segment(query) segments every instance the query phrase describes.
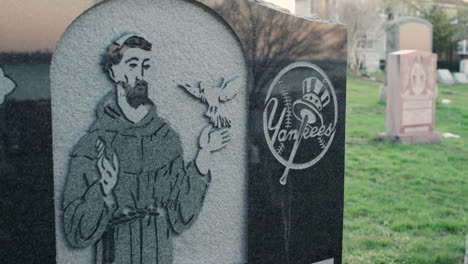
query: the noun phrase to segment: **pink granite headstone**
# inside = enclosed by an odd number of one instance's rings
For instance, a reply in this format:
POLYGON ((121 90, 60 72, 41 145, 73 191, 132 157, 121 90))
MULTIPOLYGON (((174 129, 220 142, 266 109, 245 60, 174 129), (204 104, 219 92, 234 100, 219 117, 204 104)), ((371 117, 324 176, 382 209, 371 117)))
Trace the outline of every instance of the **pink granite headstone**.
POLYGON ((437 143, 441 141, 441 134, 434 132, 435 124, 436 87, 437 65, 437 55, 429 52, 416 50, 403 50, 398 52, 390 53, 388 61, 388 87, 386 133, 379 135, 382 139, 387 138, 405 143, 437 143))

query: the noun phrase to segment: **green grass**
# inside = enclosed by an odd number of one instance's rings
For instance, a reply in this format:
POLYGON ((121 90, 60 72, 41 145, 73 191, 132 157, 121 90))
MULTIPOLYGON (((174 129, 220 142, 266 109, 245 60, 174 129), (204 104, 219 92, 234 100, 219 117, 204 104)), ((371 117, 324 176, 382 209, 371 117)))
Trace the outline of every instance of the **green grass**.
POLYGON ((439 85, 439 93, 436 116, 436 131, 441 132, 450 132, 461 136, 461 139, 443 139, 442 144, 412 145, 378 141, 377 134, 385 130, 385 105, 379 102, 379 83, 362 82, 349 75, 348 84, 346 158, 344 240, 344 264, 378 264, 382 263, 415 264, 460 264, 465 252, 465 238, 468 233, 468 86, 457 85, 449 87, 439 85), (439 103, 442 98, 450 99, 453 103, 446 105, 439 103))

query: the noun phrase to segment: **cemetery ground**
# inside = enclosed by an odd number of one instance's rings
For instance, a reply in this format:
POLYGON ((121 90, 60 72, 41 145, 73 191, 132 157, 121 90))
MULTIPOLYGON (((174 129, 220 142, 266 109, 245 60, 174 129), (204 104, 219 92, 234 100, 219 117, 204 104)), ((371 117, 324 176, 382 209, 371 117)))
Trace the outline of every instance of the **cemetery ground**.
POLYGON ((461 264, 465 251, 465 243, 468 232, 468 85, 443 86, 439 84, 436 113, 436 132, 449 132, 461 136, 461 139, 443 139, 441 144, 419 145, 406 145, 399 143, 383 142, 378 139, 377 134, 385 130, 385 105, 379 102, 379 88, 383 83, 361 81, 350 75, 348 81, 345 196, 344 243, 344 264, 461 264), (452 104, 442 104, 441 99, 450 99, 452 104))

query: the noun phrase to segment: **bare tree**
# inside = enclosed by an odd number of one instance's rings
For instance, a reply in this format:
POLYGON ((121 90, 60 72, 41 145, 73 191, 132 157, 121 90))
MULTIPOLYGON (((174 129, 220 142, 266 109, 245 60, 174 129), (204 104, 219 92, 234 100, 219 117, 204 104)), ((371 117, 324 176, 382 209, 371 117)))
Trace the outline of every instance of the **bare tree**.
POLYGON ((357 53, 358 46, 360 41, 365 38, 368 32, 376 31, 377 28, 382 27, 384 22, 379 15, 381 7, 379 1, 371 0, 343 0, 338 11, 341 22, 342 22, 348 26, 348 67, 351 72, 358 73, 363 61, 357 53))
POLYGON ((380 0, 380 4, 382 9, 386 16, 386 21, 390 21, 402 16, 406 16, 410 15, 413 10, 414 3, 410 2, 406 0, 380 0))
MULTIPOLYGON (((269 85, 279 71, 294 61, 320 61, 327 60, 329 67, 342 64, 346 55, 346 29, 340 25, 329 23, 312 23, 305 19, 299 19, 284 10, 278 12, 272 9, 276 7, 259 0, 239 0, 225 1, 223 5, 213 0, 197 0, 210 6, 217 12, 223 14, 223 18, 237 35, 244 49, 246 59, 249 66, 249 71, 252 76, 249 86, 249 115, 254 116, 262 115, 265 96, 268 91, 269 85), (255 6, 253 2, 264 6, 255 6)), ((248 188, 260 188, 268 190, 260 194, 268 197, 265 201, 265 210, 281 217, 281 222, 275 221, 279 218, 268 219, 270 225, 281 233, 282 242, 274 241, 275 248, 274 252, 269 252, 269 259, 264 259, 263 255, 256 254, 252 262, 258 262, 261 256, 261 263, 291 263, 292 253, 290 249, 292 210, 294 202, 293 187, 290 183, 286 187, 279 185, 277 175, 268 173, 263 177, 252 179, 257 182, 248 188)), ((262 158, 267 158, 270 151, 267 145, 257 143, 264 139, 263 126, 252 126, 249 132, 251 136, 250 146, 257 148, 262 158)), ((265 226, 259 223, 256 229, 251 230, 251 238, 261 237, 266 238, 261 229, 265 226)), ((272 169, 261 168, 260 171, 268 171, 272 169)))
MULTIPOLYGON (((264 92, 265 86, 272 79, 271 75, 279 70, 271 66, 274 65, 283 67, 295 60, 304 59, 318 59, 327 58, 338 61, 343 58, 345 50, 340 47, 344 41, 346 34, 339 34, 337 26, 333 24, 317 23, 308 23, 304 20, 299 20, 286 12, 280 15, 274 15, 275 10, 268 8, 254 8, 247 2, 254 2, 251 0, 238 0, 234 1, 228 1, 228 5, 213 6, 214 10, 222 13, 224 18, 238 35, 243 44, 246 55, 255 76, 255 82, 252 88, 254 93, 259 93, 264 92)), ((255 2, 272 7, 268 4, 262 1, 256 0, 255 2)), ((198 0, 201 2, 209 2, 205 0, 198 0)))
MULTIPOLYGON (((457 5, 456 9, 457 13, 456 21, 458 24, 458 31, 455 36, 455 40, 461 40, 468 39, 468 2, 466 1, 459 0, 456 4, 457 5)), ((468 264, 468 259, 467 257, 467 263, 465 264, 468 264)))

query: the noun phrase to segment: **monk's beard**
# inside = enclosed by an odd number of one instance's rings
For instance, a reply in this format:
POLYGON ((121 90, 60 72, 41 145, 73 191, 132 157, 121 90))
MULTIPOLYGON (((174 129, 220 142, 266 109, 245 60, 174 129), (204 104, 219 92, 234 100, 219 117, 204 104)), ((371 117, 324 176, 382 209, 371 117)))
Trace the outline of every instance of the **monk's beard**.
POLYGON ((134 108, 137 109, 140 105, 151 104, 151 102, 149 98, 148 97, 148 84, 145 80, 140 80, 136 82, 137 83, 133 87, 127 84, 124 84, 126 93, 126 98, 129 105, 134 108))

